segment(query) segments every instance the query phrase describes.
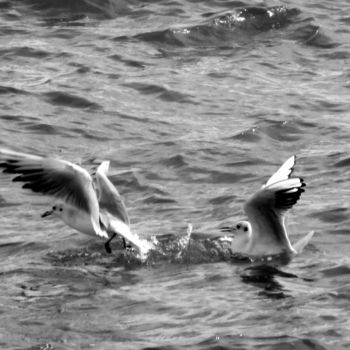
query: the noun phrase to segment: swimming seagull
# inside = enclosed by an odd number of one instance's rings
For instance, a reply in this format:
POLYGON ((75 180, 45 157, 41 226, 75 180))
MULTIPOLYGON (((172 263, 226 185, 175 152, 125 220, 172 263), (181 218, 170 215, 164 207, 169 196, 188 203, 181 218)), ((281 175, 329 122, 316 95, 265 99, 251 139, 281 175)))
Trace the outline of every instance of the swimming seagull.
POLYGON ((305 183, 303 179, 298 177, 290 178, 296 162, 296 156, 292 156, 281 166, 277 172, 273 174, 262 188, 251 197, 245 204, 244 210, 250 221, 240 221, 233 227, 222 227, 221 232, 232 232, 234 236, 231 242, 231 248, 232 252, 250 256, 261 256, 276 255, 284 253, 291 257, 300 252, 310 240, 314 232, 310 232, 296 243, 293 248, 290 242, 285 225, 285 213, 294 206, 297 202, 304 191, 305 183))
POLYGON ((98 236, 107 239, 105 246, 107 252, 111 254, 110 241, 118 234, 131 243, 139 250, 141 257, 145 257, 151 248, 151 243, 141 239, 135 234, 131 232, 128 215, 123 201, 116 188, 107 177, 107 172, 109 168, 109 161, 104 161, 98 166, 94 178, 83 168, 68 161, 17 152, 6 149, 0 149, 0 167, 4 168, 3 173, 20 174, 11 181, 18 182, 24 182, 23 188, 55 197, 55 201, 50 210, 43 213, 42 218, 54 214, 69 226, 85 234, 98 236))

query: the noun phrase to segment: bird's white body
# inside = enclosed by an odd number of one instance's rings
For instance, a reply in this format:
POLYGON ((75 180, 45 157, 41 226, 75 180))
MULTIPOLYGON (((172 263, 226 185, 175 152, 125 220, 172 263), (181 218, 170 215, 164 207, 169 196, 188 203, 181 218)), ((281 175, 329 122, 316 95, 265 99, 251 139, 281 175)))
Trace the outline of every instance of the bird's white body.
POLYGON ((69 226, 73 228, 82 233, 94 236, 95 235, 105 238, 109 237, 106 231, 101 229, 100 225, 98 223, 98 218, 76 207, 61 201, 55 201, 52 207, 53 209, 49 213, 56 216, 69 226))

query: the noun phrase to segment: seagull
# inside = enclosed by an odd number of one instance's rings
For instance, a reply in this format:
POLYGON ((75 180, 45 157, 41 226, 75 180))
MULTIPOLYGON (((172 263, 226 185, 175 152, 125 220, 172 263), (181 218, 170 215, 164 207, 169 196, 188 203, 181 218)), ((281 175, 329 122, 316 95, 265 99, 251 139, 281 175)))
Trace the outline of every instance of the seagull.
POLYGON ((244 206, 244 210, 250 221, 240 221, 233 227, 222 227, 220 231, 233 233, 233 237, 231 241, 231 252, 246 255, 250 257, 261 257, 270 255, 276 255, 285 253, 288 257, 292 257, 301 252, 314 234, 313 230, 298 241, 293 248, 288 236, 285 224, 285 213, 295 205, 304 191, 306 185, 303 179, 298 177, 291 177, 296 161, 296 156, 292 156, 270 177, 266 184, 249 199, 244 206))
POLYGON ((42 218, 51 215, 56 216, 69 226, 83 233, 107 239, 105 246, 106 252, 111 253, 110 242, 117 235, 122 236, 124 241, 128 241, 139 250, 141 257, 145 257, 152 247, 148 241, 140 239, 136 234, 131 232, 129 218, 123 201, 117 189, 107 177, 110 161, 103 161, 98 167, 95 174, 92 178, 87 170, 71 162, 54 158, 28 154, 0 148, 0 165, 4 173, 19 174, 11 181, 18 182, 24 182, 23 188, 46 195, 53 196, 55 200, 50 210, 43 213, 42 218))

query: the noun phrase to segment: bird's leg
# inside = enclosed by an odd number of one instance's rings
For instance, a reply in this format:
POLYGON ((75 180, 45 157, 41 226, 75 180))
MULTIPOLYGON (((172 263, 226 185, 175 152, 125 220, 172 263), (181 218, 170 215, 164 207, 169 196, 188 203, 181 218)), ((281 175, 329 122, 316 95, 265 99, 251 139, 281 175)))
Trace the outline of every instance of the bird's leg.
POLYGON ((126 249, 127 248, 127 244, 125 239, 126 238, 122 237, 123 244, 123 248, 126 249))
POLYGON ((116 235, 116 233, 113 233, 111 237, 105 242, 105 246, 106 252, 110 254, 111 252, 112 254, 111 246, 110 248, 110 243, 116 235))
POLYGON ((130 250, 132 249, 132 245, 128 242, 126 241, 124 237, 122 237, 123 243, 123 248, 126 250, 130 250))

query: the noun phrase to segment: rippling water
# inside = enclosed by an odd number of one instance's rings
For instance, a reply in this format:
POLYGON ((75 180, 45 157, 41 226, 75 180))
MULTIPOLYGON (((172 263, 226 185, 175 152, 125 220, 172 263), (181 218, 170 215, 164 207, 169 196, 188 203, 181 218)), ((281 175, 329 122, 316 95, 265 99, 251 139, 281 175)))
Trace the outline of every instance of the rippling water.
POLYGON ((77 233, 56 220, 40 220, 40 215, 47 207, 47 199, 22 191, 5 175, 0 177, 1 236, 0 346, 4 349, 287 349, 350 349, 349 171, 350 167, 349 124, 350 94, 350 5, 348 0, 255 2, 208 0, 204 1, 30 0, 2 0, 0 31, 0 146, 27 152, 56 155, 92 168, 102 159, 111 159, 111 178, 125 198, 134 230, 145 238, 158 234, 168 243, 185 234, 190 221, 199 240, 186 259, 170 259, 165 252, 141 266, 128 255, 104 253, 103 242, 77 233), (311 229, 316 231, 312 242, 303 253, 286 266, 265 267, 244 262, 231 263, 205 246, 207 237, 222 225, 241 219, 243 202, 292 154, 298 154, 296 173, 305 179, 308 188, 288 219, 292 243, 311 229))

